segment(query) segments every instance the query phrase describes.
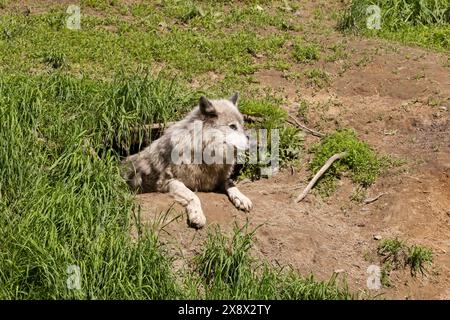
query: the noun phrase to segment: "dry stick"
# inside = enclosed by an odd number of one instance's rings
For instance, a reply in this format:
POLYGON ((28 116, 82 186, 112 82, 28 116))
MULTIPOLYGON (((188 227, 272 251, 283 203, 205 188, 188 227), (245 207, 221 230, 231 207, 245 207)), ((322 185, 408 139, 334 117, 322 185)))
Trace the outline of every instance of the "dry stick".
POLYGON ((264 119, 260 116, 254 115, 243 114, 244 121, 248 123, 262 122, 263 120, 264 119))
POLYGON ((303 191, 296 199, 295 201, 298 202, 302 201, 306 196, 315 184, 320 178, 328 169, 335 161, 346 157, 348 154, 347 152, 344 152, 333 155, 331 158, 330 157, 327 161, 323 166, 316 174, 303 191))
POLYGON ((288 116, 296 123, 294 124, 298 126, 298 127, 304 131, 305 131, 313 135, 314 136, 319 137, 323 137, 326 136, 322 133, 316 131, 307 127, 299 122, 296 118, 291 115, 288 116))
MULTIPOLYGON (((146 131, 153 130, 159 130, 167 127, 175 123, 176 122, 169 122, 165 123, 155 123, 147 125, 144 125, 142 128, 143 129, 146 131)), ((138 132, 141 128, 135 127, 130 129, 133 132, 138 132)))
POLYGON ((387 195, 387 193, 381 193, 381 194, 373 198, 369 198, 363 201, 364 204, 369 204, 376 201, 381 197, 384 195, 387 195))
MULTIPOLYGON (((156 130, 161 130, 166 128, 175 123, 176 122, 168 122, 164 123, 155 123, 147 125, 145 125, 140 128, 138 127, 131 128, 132 133, 133 132, 137 132, 141 129, 145 131, 156 130)), ((244 118, 245 122, 251 122, 249 123, 257 122, 261 122, 263 118, 256 116, 244 115, 244 118)))

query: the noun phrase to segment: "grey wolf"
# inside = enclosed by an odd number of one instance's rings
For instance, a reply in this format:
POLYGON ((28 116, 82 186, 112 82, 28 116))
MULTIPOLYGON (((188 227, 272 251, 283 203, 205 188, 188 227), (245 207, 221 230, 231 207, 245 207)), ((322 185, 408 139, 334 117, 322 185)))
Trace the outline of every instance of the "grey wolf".
POLYGON ((204 227, 206 220, 199 198, 194 192, 199 191, 207 192, 218 191, 225 191, 231 202, 239 209, 246 211, 252 210, 252 201, 242 194, 230 178, 235 164, 237 150, 248 149, 249 139, 244 130, 243 116, 239 111, 237 105, 239 94, 235 93, 230 99, 210 100, 203 96, 199 100, 199 104, 183 119, 168 127, 164 134, 154 141, 146 148, 140 152, 125 159, 123 176, 132 189, 142 192, 167 192, 186 209, 190 225, 196 228, 204 227))

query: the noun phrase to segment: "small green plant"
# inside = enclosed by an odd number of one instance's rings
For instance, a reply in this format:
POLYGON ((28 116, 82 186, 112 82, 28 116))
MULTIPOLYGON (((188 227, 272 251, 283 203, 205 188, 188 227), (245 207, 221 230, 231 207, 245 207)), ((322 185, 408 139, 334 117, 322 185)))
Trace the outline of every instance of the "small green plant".
POLYGON ((292 55, 296 61, 301 63, 305 63, 317 60, 319 59, 319 50, 317 46, 315 45, 304 45, 298 42, 293 45, 293 51, 292 55))
POLYGON ((335 44, 329 48, 329 49, 333 52, 324 59, 328 62, 334 62, 338 60, 345 59, 348 55, 345 50, 346 48, 341 44, 335 44))
POLYGON ((389 262, 385 262, 387 263, 384 263, 381 269, 381 278, 380 280, 383 287, 391 287, 392 285, 390 278, 390 275, 392 271, 392 264, 389 262))
POLYGON ((389 277, 392 271, 409 267, 412 276, 416 276, 419 271, 423 276, 425 272, 425 265, 433 263, 433 254, 431 249, 418 245, 408 246, 405 242, 396 238, 394 239, 387 239, 380 243, 377 249, 377 253, 382 257, 381 280, 382 284, 387 287, 392 285, 389 277))
POLYGON ((313 154, 313 158, 310 164, 311 171, 315 173, 321 168, 330 157, 338 153, 345 152, 349 153, 346 157, 335 162, 327 171, 318 182, 317 186, 322 194, 329 195, 335 186, 334 181, 345 171, 350 172, 352 180, 363 187, 370 186, 381 172, 386 162, 372 150, 367 143, 359 140, 353 130, 346 129, 333 132, 329 134, 318 143, 312 146, 310 150, 313 154))
POLYGON ((431 264, 433 261, 433 254, 431 250, 417 245, 414 245, 408 249, 408 255, 406 263, 410 266, 412 275, 416 275, 419 271, 423 276, 425 269, 425 264, 431 264))
POLYGON ((357 186, 351 196, 351 200, 358 203, 361 203, 366 199, 367 191, 366 189, 360 186, 357 186))
POLYGON ((303 99, 299 103, 297 111, 297 115, 303 119, 307 124, 308 122, 308 113, 310 109, 310 106, 309 102, 303 99))
POLYGON ((181 21, 185 22, 185 23, 197 17, 201 18, 202 17, 206 15, 203 9, 199 6, 194 4, 195 3, 188 2, 181 15, 180 16, 181 21))
MULTIPOLYGON (((250 129, 255 129, 258 141, 262 138, 260 135, 266 133, 267 148, 267 160, 271 153, 272 130, 277 128, 279 136, 279 164, 282 166, 294 163, 299 157, 302 144, 302 139, 297 128, 285 125, 285 121, 287 117, 286 111, 276 106, 270 98, 263 100, 243 100, 240 106, 241 111, 245 114, 256 117, 258 121, 250 125, 250 129), (264 129, 268 131, 261 131, 257 129, 264 129)), ((269 165, 263 162, 251 163, 247 160, 240 170, 240 178, 259 179, 261 176, 261 169, 269 165)), ((258 152, 259 155, 264 156, 258 152)))
POLYGON ((281 166, 285 166, 289 164, 295 164, 299 158, 301 150, 303 146, 303 139, 300 133, 299 129, 291 126, 287 126, 280 129, 279 134, 280 141, 279 142, 279 157, 281 166))
POLYGON ((390 263, 391 269, 396 269, 403 268, 405 265, 407 256, 406 255, 406 251, 407 247, 405 243, 397 239, 385 239, 378 247, 378 254, 384 257, 383 260, 383 264, 390 263))
POLYGON ((307 79, 307 84, 318 88, 323 88, 330 83, 330 78, 329 74, 325 71, 320 69, 314 68, 313 69, 307 70, 305 74, 308 80, 307 79))

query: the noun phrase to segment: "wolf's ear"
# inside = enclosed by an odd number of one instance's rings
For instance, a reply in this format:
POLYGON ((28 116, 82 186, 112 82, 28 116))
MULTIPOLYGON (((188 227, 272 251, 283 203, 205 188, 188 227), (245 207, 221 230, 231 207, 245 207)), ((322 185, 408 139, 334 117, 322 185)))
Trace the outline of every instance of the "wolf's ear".
POLYGON ((205 115, 212 116, 216 115, 216 111, 212 103, 206 97, 202 96, 201 96, 199 101, 199 105, 201 113, 205 115))
POLYGON ((239 97, 239 92, 235 92, 237 93, 234 93, 232 97, 229 98, 231 99, 229 99, 233 104, 237 106, 237 104, 239 97))

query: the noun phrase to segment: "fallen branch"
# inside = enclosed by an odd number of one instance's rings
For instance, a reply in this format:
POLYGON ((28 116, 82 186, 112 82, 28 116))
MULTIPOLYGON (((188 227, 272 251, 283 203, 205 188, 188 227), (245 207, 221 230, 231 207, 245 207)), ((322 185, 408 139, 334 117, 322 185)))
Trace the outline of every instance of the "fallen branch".
POLYGON ((155 123, 147 125, 145 125, 141 127, 135 127, 130 130, 133 132, 139 132, 141 129, 145 131, 156 130, 162 130, 175 123, 176 122, 168 122, 166 123, 155 123))
POLYGON ((289 118, 293 120, 291 121, 294 121, 294 123, 290 123, 295 125, 304 131, 314 136, 318 137, 322 137, 326 136, 324 134, 314 130, 307 127, 301 123, 294 117, 291 115, 289 115, 289 118))
POLYGON ((246 114, 243 114, 244 121, 247 123, 259 123, 263 121, 263 118, 259 116, 255 116, 246 114))
MULTIPOLYGON (((175 123, 176 122, 168 122, 164 123, 156 123, 145 125, 141 127, 137 127, 131 128, 131 132, 135 133, 140 131, 141 130, 145 131, 156 130, 162 130, 166 128, 175 123)), ((244 113, 244 121, 248 123, 262 122, 262 118, 257 116, 245 115, 244 113)))
POLYGON ((368 204, 372 203, 376 201, 384 195, 387 195, 387 193, 381 193, 381 194, 373 198, 369 198, 363 201, 364 204, 368 204))
POLYGON ((330 157, 327 161, 323 166, 316 174, 303 191, 296 199, 295 202, 299 202, 303 200, 315 184, 328 169, 335 161, 346 157, 348 154, 347 152, 344 152, 333 155, 331 158, 330 157))

